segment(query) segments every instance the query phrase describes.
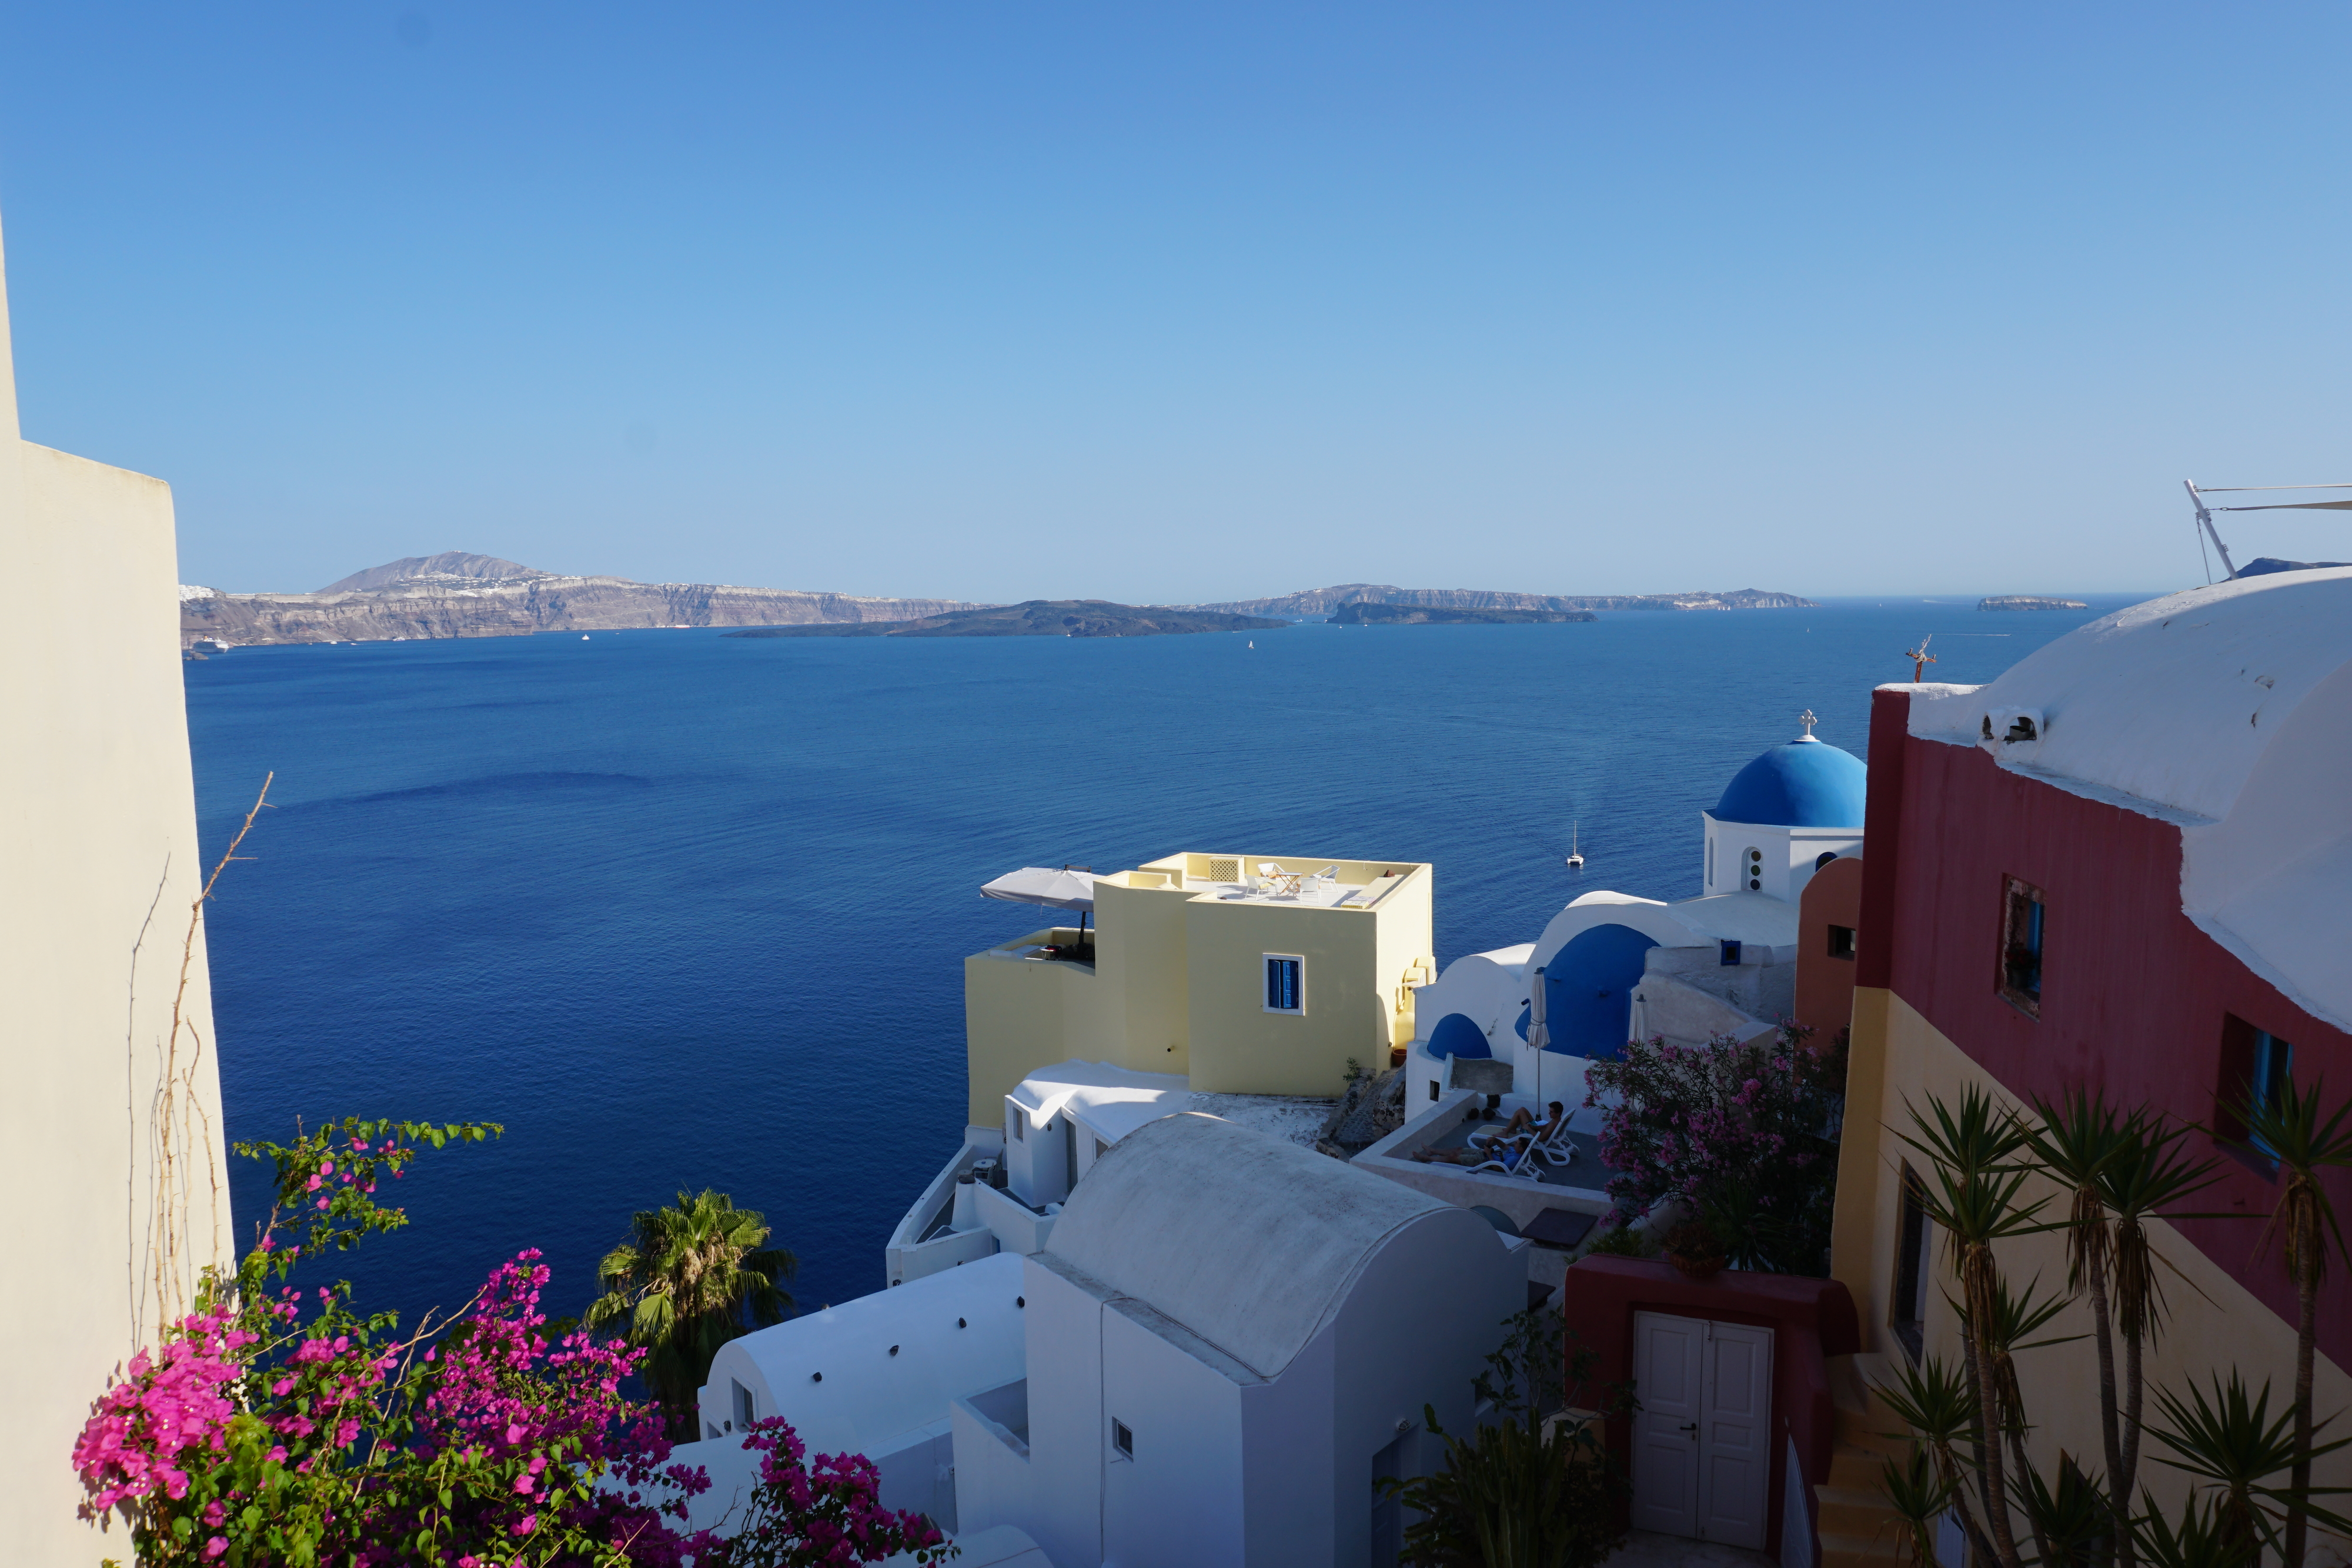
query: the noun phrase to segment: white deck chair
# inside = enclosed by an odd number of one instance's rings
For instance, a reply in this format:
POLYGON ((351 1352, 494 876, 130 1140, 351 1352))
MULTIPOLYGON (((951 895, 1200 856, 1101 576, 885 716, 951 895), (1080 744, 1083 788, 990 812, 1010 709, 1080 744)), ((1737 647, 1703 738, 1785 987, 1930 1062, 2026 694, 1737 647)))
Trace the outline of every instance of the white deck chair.
POLYGON ((1261 882, 1261 891, 1275 896, 1294 897, 1299 894, 1300 876, 1285 872, 1277 862, 1259 862, 1256 869, 1261 882))
POLYGON ((1543 1160, 1531 1145, 1521 1149, 1515 1159, 1494 1158, 1469 1168, 1475 1173, 1486 1172, 1538 1184, 1542 1181, 1543 1160))

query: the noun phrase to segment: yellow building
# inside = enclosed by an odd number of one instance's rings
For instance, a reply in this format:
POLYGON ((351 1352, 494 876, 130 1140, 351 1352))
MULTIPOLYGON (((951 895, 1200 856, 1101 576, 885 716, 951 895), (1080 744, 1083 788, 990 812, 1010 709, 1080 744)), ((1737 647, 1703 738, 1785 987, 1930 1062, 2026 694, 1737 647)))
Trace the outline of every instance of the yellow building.
POLYGON ((965 960, 969 1124, 992 1132, 1003 1126, 1004 1097, 1033 1070, 1075 1058, 1187 1078, 1194 1090, 1211 1092, 1332 1097, 1341 1090, 1349 1061, 1378 1071, 1413 1037, 1412 988, 1432 979, 1433 868, 1426 863, 1186 852, 1094 879, 1094 925, 1089 947, 1070 926, 1031 931, 965 960))

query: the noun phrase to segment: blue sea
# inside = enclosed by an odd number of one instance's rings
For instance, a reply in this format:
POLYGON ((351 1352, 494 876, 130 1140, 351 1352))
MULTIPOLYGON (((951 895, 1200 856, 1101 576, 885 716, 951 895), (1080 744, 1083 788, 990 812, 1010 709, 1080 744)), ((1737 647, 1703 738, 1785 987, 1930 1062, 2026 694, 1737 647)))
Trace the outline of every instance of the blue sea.
MULTIPOLYGON (((1306 624, 1269 632, 1127 639, 736 639, 698 630, 237 650, 186 667, 201 828, 210 862, 271 771, 270 801, 207 916, 226 1113, 233 1139, 286 1137, 297 1123, 354 1114, 503 1123, 499 1143, 427 1155, 400 1189, 414 1223, 348 1258, 363 1306, 455 1307, 500 1259, 535 1246, 553 1268, 550 1308, 574 1312, 593 1294, 593 1266, 639 1210, 709 1186, 765 1214, 801 1264, 792 1292, 804 1310, 883 1288, 882 1246, 899 1216, 957 1145, 964 1117, 961 957, 1035 925, 1023 908, 981 899, 979 884, 1024 863, 1116 869, 1183 848, 1434 862, 1439 959, 1529 939, 1566 900, 1601 886, 1664 899, 1697 893, 1699 816, 1738 767, 1815 712, 1822 738, 1864 754, 1869 688, 1912 674, 1903 651, 1933 633, 1931 678, 1979 683, 2123 598, 2078 612, 1982 614, 1969 601, 1838 601, 1812 611, 1611 614, 1586 625, 1363 628, 1306 624), (1560 863, 1579 821, 1586 869, 1560 863)), ((241 1232, 268 1201, 260 1166, 236 1163, 241 1232)))

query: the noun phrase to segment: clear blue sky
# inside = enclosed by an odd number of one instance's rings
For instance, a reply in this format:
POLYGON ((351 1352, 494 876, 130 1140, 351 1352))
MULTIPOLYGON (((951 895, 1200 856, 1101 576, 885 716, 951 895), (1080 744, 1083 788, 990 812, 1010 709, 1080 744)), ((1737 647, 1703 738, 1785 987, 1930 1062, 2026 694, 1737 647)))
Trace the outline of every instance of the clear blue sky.
MULTIPOLYGON (((562 570, 879 593, 1210 601, 1352 580, 1575 592, 1763 586, 1815 594, 2162 589, 2202 580, 2179 484, 2347 480, 2348 10, 2341 5, 751 5, 9 4, 0 8, 0 183, 26 436, 169 478, 178 497, 184 579, 229 590, 305 589, 394 557, 462 548, 562 570)), ((2268 514, 2230 530, 2242 552, 2352 559, 2352 514, 2268 514)))

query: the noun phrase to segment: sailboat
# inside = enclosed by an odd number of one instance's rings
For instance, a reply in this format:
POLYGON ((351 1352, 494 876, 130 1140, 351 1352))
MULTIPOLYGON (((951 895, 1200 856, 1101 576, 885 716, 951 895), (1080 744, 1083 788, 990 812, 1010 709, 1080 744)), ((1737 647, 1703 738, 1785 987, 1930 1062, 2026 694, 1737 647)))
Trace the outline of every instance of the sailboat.
POLYGON ((1569 867, 1574 869, 1582 869, 1586 860, 1581 854, 1578 846, 1580 823, 1572 823, 1571 849, 1564 862, 1569 867))

